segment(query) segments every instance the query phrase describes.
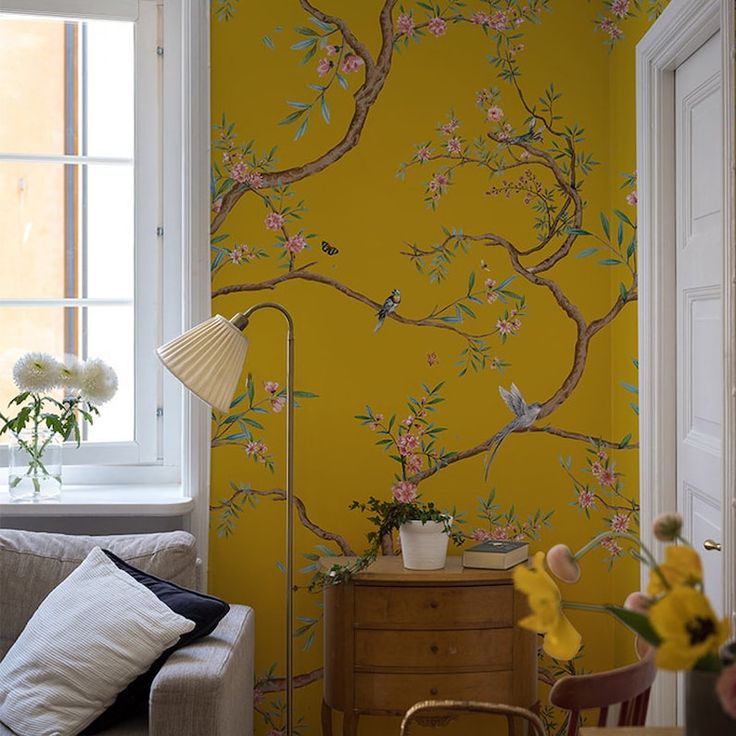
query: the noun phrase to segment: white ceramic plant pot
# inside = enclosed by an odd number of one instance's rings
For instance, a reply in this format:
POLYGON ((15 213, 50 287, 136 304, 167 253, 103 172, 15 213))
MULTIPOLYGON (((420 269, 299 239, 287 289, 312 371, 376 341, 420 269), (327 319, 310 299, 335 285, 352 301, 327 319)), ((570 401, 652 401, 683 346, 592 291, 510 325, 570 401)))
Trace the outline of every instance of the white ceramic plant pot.
POLYGON ((404 568, 418 570, 431 570, 440 569, 445 566, 449 538, 443 522, 429 521, 423 524, 420 520, 415 520, 404 523, 400 526, 399 530, 404 568))

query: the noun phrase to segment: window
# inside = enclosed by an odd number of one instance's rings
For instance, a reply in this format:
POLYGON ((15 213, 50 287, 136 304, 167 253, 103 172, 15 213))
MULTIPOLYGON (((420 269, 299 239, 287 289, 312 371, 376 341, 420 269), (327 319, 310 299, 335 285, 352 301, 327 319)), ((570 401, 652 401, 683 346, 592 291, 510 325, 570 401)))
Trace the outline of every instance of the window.
MULTIPOLYGON (((22 353, 38 349, 56 356, 99 357, 115 367, 120 389, 91 426, 84 427, 82 447, 68 443, 64 456, 64 483, 180 482, 183 437, 182 392, 163 377, 154 348, 203 316, 182 311, 193 293, 204 293, 195 280, 198 268, 183 268, 187 261, 187 227, 193 220, 186 201, 184 147, 182 107, 188 94, 182 89, 184 50, 184 10, 197 2, 156 2, 152 0, 6 0, 0 13, 0 287, 0 407, 17 392, 11 378, 13 364, 22 353), (164 66, 164 29, 173 43, 164 66)), ((0 446, 0 464, 7 464, 7 450, 0 446)))

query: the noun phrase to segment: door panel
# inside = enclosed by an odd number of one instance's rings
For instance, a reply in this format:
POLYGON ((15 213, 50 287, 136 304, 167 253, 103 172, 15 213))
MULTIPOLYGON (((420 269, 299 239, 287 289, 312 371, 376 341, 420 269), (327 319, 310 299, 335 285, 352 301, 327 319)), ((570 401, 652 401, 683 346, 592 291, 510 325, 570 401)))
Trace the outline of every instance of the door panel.
POLYGON ((722 194, 723 190, 723 139, 720 43, 720 33, 714 36, 677 68, 675 75, 677 312, 677 480, 678 508, 685 520, 685 532, 704 561, 707 593, 719 613, 723 614, 722 581, 722 558, 720 552, 703 550, 704 539, 722 540, 723 455, 722 448, 724 410, 726 397, 723 375, 723 230, 722 194))

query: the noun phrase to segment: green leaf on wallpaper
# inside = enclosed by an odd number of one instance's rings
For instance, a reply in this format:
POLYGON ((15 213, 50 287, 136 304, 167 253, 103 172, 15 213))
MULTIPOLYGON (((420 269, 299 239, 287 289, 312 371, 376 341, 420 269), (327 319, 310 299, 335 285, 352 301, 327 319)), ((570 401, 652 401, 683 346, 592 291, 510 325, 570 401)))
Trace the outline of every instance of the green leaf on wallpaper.
POLYGON ((304 26, 294 28, 296 32, 302 35, 308 36, 315 37, 319 35, 315 30, 304 26))
POLYGON ((572 235, 585 236, 589 236, 593 234, 585 229, 572 227, 567 229, 567 233, 572 235))
POLYGON ((470 294, 475 284, 476 277, 475 272, 471 272, 469 277, 467 293, 470 294))
POLYGON ((620 295, 623 300, 627 300, 628 293, 626 288, 622 281, 621 283, 620 281, 619 286, 620 295))
POLYGON ((274 44, 271 38, 267 35, 263 37, 263 41, 266 46, 271 49, 275 48, 274 47, 274 44))
POLYGON ((306 116, 298 128, 293 139, 295 141, 300 139, 304 134, 306 132, 310 117, 306 116))
POLYGON ((319 395, 314 393, 305 391, 295 390, 293 395, 297 398, 303 398, 307 399, 318 398, 319 395))
POLYGON ((636 239, 634 236, 630 242, 627 249, 627 260, 631 258, 635 251, 636 247, 636 239))
POLYGON ((249 403, 252 405, 254 397, 255 391, 252 373, 248 373, 246 381, 246 391, 249 399, 249 403))
POLYGON ((339 72, 336 73, 336 78, 338 82, 343 89, 348 89, 348 82, 344 76, 339 72))
POLYGON ((608 259, 603 259, 597 262, 601 265, 610 266, 621 265, 624 263, 620 259, 610 258, 606 258, 608 259))
POLYGON ((221 234, 216 236, 211 239, 211 244, 213 245, 218 243, 229 237, 229 234, 221 234))
POLYGON ((512 275, 503 280, 500 284, 498 284, 495 288, 497 291, 503 289, 512 282, 515 278, 516 277, 512 275))
POLYGON ((289 47, 293 50, 298 50, 314 46, 316 43, 316 41, 311 39, 304 39, 297 42, 289 47))
POLYGON ((475 313, 467 306, 461 303, 462 304, 458 304, 458 307, 466 314, 470 317, 474 319, 477 318, 475 313))
POLYGON ((612 210, 616 216, 621 220, 631 227, 635 229, 636 227, 627 215, 623 212, 617 209, 612 210))
POLYGON ((298 101, 288 100, 287 103, 290 106, 302 110, 308 109, 311 106, 307 103, 305 103, 298 101))
POLYGON ((607 239, 610 241, 610 225, 607 217, 604 212, 600 212, 600 218, 602 227, 607 239))
POLYGON ((629 402, 630 406, 637 416, 639 415, 639 407, 637 403, 633 402, 629 402))
POLYGON ((327 23, 315 17, 311 17, 310 21, 319 28, 324 31, 329 32, 336 30, 336 27, 332 24, 327 23))
POLYGON ((625 382, 621 382, 621 386, 627 391, 634 394, 638 395, 639 391, 638 387, 637 387, 625 382))
POLYGON ((305 111, 304 109, 301 109, 291 113, 281 120, 278 124, 283 125, 291 123, 297 120, 305 111))
POLYGON ((257 429, 262 430, 264 429, 264 426, 258 422, 252 419, 247 417, 243 417, 242 422, 257 429))
POLYGON ((317 47, 316 43, 310 47, 303 57, 300 63, 303 65, 312 59, 316 53, 318 47, 317 47))
POLYGON ((595 246, 584 249, 577 254, 576 258, 580 259, 585 258, 597 252, 599 248, 595 246))
POLYGON ((617 242, 619 249, 622 247, 623 243, 624 236, 623 223, 619 221, 617 231, 617 242))
POLYGON ((632 438, 632 434, 628 432, 628 434, 624 436, 621 440, 618 445, 618 449, 622 449, 626 448, 629 444, 632 438))
POLYGON ((330 113, 329 108, 326 97, 324 94, 321 97, 321 112, 324 119, 327 124, 331 123, 330 122, 330 113))

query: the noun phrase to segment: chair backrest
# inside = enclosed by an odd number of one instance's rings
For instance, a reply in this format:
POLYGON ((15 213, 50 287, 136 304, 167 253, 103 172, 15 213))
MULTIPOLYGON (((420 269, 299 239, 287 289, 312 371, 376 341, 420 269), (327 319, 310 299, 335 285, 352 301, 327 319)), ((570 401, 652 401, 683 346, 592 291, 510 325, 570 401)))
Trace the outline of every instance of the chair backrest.
MULTIPOLYGON (((527 732, 529 736, 546 736, 544 726, 542 722, 537 715, 526 709, 510 705, 473 701, 441 700, 429 700, 414 704, 403 717, 401 725, 400 736, 409 736, 412 722, 417 722, 427 718, 436 717, 441 717, 449 712, 481 713, 506 717, 509 736, 516 736, 516 718, 529 725, 527 732)), ((522 728, 520 733, 525 733, 522 728)))
POLYGON ((194 536, 182 531, 137 535, 99 536, 78 536, 0 529, 0 660, 4 657, 44 598, 75 569, 96 545, 107 549, 133 565, 151 574, 189 588, 196 587, 196 548, 194 536))
POLYGON ((609 707, 620 703, 618 726, 641 726, 645 724, 651 686, 656 676, 656 668, 654 660, 654 650, 650 649, 641 661, 631 665, 600 673, 564 677, 555 683, 550 692, 549 699, 552 705, 570 711, 567 736, 577 736, 579 729, 580 713, 585 710, 598 709, 599 713, 597 725, 601 727, 606 725, 609 707))

